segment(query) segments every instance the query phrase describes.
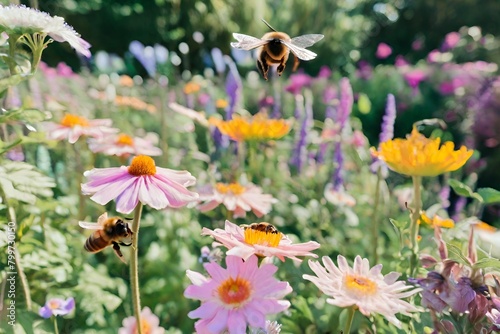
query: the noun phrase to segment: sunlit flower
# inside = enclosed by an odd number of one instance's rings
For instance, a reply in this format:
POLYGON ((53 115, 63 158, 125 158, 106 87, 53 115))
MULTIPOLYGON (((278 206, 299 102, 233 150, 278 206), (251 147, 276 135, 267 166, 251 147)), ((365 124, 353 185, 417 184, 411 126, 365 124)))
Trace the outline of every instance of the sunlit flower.
POLYGON ((117 211, 128 214, 133 211, 139 201, 157 210, 169 207, 178 208, 198 199, 198 194, 185 189, 194 184, 196 180, 189 172, 156 167, 154 161, 150 156, 135 156, 130 165, 113 168, 96 168, 85 172, 88 182, 81 185, 82 193, 86 195, 92 195, 91 199, 103 206, 115 198, 117 211))
POLYGON ((310 252, 320 247, 319 243, 311 241, 305 243, 295 244, 285 235, 278 231, 272 229, 266 230, 257 229, 250 226, 239 226, 226 220, 224 229, 219 229, 211 230, 207 228, 202 228, 202 235, 209 235, 229 249, 227 255, 234 255, 242 258, 246 260, 254 254, 265 257, 277 256, 283 262, 286 257, 298 261, 302 261, 296 256, 308 256, 317 257, 317 255, 310 252))
POLYGON ((216 334, 222 333, 226 330, 231 334, 246 333, 247 327, 266 328, 266 315, 279 313, 289 308, 290 303, 282 298, 293 290, 287 282, 279 281, 273 277, 278 268, 271 264, 264 264, 259 267, 257 257, 253 256, 244 261, 240 258, 233 256, 226 256, 227 269, 222 268, 218 263, 208 263, 203 265, 211 277, 207 278, 199 273, 188 270, 187 275, 193 284, 187 287, 183 294, 188 298, 201 300, 201 306, 187 314, 191 319, 200 318, 195 324, 196 333, 216 334))
POLYGON ((193 82, 189 82, 187 83, 186 83, 183 89, 183 92, 188 95, 191 94, 193 94, 199 91, 201 87, 198 83, 193 82))
POLYGON ((423 222, 424 223, 428 225, 432 228, 436 226, 438 226, 444 228, 452 228, 456 225, 455 224, 453 220, 449 218, 443 218, 437 215, 435 215, 431 218, 424 212, 422 212, 420 218, 419 223, 423 222))
POLYGON ((75 307, 75 301, 73 297, 71 297, 65 300, 58 298, 52 298, 46 301, 45 305, 39 309, 39 315, 44 318, 49 318, 52 316, 63 316, 69 314, 75 307))
POLYGON ((228 104, 227 100, 223 99, 217 99, 215 103, 216 108, 222 109, 226 108, 229 104, 228 104))
MULTIPOLYGON (((144 307, 141 312, 141 325, 143 334, 162 334, 165 332, 165 328, 159 327, 159 318, 155 315, 154 315, 149 307, 144 307)), ((136 323, 137 321, 135 316, 131 316, 126 318, 122 322, 122 327, 118 330, 118 334, 138 334, 136 323)))
POLYGON ((290 130, 291 126, 291 122, 283 119, 269 119, 265 113, 259 113, 250 118, 246 118, 235 115, 232 120, 224 121, 213 117, 209 119, 209 123, 216 126, 222 134, 229 136, 232 139, 236 141, 264 140, 273 139, 278 139, 286 135, 290 130))
POLYGON ((379 43, 377 47, 376 53, 376 57, 380 59, 384 59, 388 57, 392 54, 392 49, 388 44, 384 43, 379 43))
POLYGON ((48 139, 59 140, 67 139, 72 144, 76 142, 82 135, 99 139, 111 134, 118 132, 119 130, 111 127, 112 123, 112 119, 99 119, 89 120, 84 117, 73 114, 65 114, 59 123, 49 122, 43 122, 42 125, 44 131, 46 131, 48 139))
POLYGON ((378 151, 372 150, 373 155, 385 161, 389 168, 401 174, 412 176, 436 176, 446 172, 454 171, 462 167, 465 163, 472 155, 473 151, 463 146, 458 150, 454 150, 454 146, 453 142, 446 142, 440 146, 440 138, 430 139, 419 133, 414 126, 410 136, 405 139, 397 138, 381 143, 378 151))
POLYGON ((130 155, 140 155, 157 156, 162 154, 162 150, 153 145, 158 142, 157 134, 151 133, 142 138, 138 137, 132 137, 123 133, 119 134, 114 134, 106 137, 99 140, 95 139, 89 139, 89 149, 95 153, 102 153, 108 155, 112 155, 128 157, 130 155))
POLYGON ((238 183, 217 183, 214 187, 208 186, 201 188, 199 192, 200 196, 199 200, 204 203, 197 207, 202 212, 206 212, 212 210, 221 204, 225 206, 227 210, 233 212, 233 217, 237 218, 246 216, 246 212, 252 211, 257 217, 261 217, 271 211, 272 205, 278 201, 269 194, 264 194, 261 188, 252 184, 242 185, 238 183))
POLYGON ((368 316, 372 314, 379 313, 396 326, 401 329, 401 323, 396 317, 396 313, 407 315, 421 310, 402 299, 417 293, 421 289, 415 289, 411 286, 406 286, 403 281, 396 281, 400 274, 396 272, 391 272, 385 276, 381 274, 382 264, 378 264, 371 268, 367 259, 356 256, 352 269, 344 257, 340 255, 337 258, 338 268, 330 258, 325 256, 322 258, 324 267, 317 261, 309 260, 309 266, 317 276, 303 275, 303 278, 312 282, 325 294, 330 297, 326 302, 341 307, 347 307, 356 306, 363 315, 368 316))
POLYGON ((79 34, 60 17, 56 16, 52 17, 47 13, 21 5, 12 5, 4 7, 0 5, 0 29, 10 35, 20 35, 25 34, 41 33, 49 36, 57 42, 67 42, 78 52, 89 58, 91 54, 89 50, 90 44, 81 38, 79 34))

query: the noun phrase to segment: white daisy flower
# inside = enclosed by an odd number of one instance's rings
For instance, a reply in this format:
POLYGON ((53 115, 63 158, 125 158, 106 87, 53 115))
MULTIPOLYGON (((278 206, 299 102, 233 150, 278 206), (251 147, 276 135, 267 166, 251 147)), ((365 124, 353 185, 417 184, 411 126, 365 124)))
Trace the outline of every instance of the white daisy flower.
POLYGON ((81 38, 79 34, 70 26, 66 23, 62 17, 52 16, 44 12, 21 5, 0 6, 0 31, 4 31, 9 35, 14 34, 18 35, 40 33, 48 35, 54 40, 60 42, 67 42, 78 52, 89 58, 91 54, 89 50, 90 44, 81 38))
POLYGON ((382 263, 370 268, 368 259, 363 259, 359 256, 355 257, 353 268, 349 266, 345 257, 338 255, 338 268, 328 256, 322 257, 324 267, 316 261, 309 261, 309 266, 317 276, 303 275, 303 278, 312 282, 324 293, 329 297, 326 302, 343 308, 356 306, 363 315, 369 316, 373 313, 379 313, 396 326, 401 329, 401 323, 394 314, 401 313, 408 316, 412 312, 422 311, 415 306, 400 299, 408 297, 422 290, 420 289, 413 289, 402 281, 396 281, 400 274, 394 271, 386 275, 381 275, 382 263))

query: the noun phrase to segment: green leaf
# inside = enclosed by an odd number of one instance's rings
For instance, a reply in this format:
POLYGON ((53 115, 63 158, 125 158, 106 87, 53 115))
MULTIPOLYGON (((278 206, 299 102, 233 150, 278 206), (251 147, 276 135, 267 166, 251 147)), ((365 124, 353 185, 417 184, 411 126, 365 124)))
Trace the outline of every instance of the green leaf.
POLYGON ((393 226, 394 226, 397 231, 401 231, 402 230, 407 226, 408 222, 406 221, 401 222, 397 220, 390 218, 389 219, 389 220, 393 226))
POLYGON ((305 298, 301 296, 299 296, 295 299, 294 303, 294 307, 302 314, 300 315, 304 317, 313 323, 314 323, 314 319, 313 315, 305 298))
POLYGON ((473 265, 473 269, 480 269, 491 268, 496 270, 500 270, 500 261, 499 259, 491 258, 483 258, 481 259, 480 259, 473 265))
POLYGON ((32 75, 15 74, 6 78, 0 79, 0 92, 2 92, 8 88, 12 86, 18 85, 20 83, 25 80, 29 79, 32 75))
POLYGON ((470 262, 469 261, 462 253, 461 249, 458 247, 450 243, 446 243, 449 259, 454 260, 464 265, 470 266, 470 262))
POLYGON ((482 198, 485 205, 497 203, 500 203, 500 191, 497 190, 492 188, 487 187, 485 188, 478 188, 477 192, 482 198))
POLYGON ((0 148, 0 155, 3 154, 8 151, 12 148, 18 145, 22 142, 22 139, 19 139, 11 143, 7 144, 4 146, 0 148))
POLYGON ((41 111, 37 109, 25 109, 21 108, 19 109, 15 109, 9 110, 4 113, 0 117, 0 123, 16 122, 17 121, 32 123, 36 123, 47 119, 48 118, 46 113, 41 111))
POLYGON ((452 188, 455 192, 457 194, 464 197, 470 198, 474 198, 481 202, 483 202, 483 198, 477 193, 473 192, 473 191, 470 187, 463 183, 457 180, 453 179, 448 179, 448 183, 452 188))

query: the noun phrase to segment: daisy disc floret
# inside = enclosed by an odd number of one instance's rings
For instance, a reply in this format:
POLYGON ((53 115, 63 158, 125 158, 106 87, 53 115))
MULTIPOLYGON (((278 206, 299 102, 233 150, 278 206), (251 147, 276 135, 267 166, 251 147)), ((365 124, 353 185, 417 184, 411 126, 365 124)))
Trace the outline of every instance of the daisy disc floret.
POLYGON ((235 182, 233 183, 218 183, 214 186, 206 186, 200 190, 200 199, 203 203, 197 207, 202 212, 206 212, 214 209, 221 204, 225 206, 227 210, 233 213, 233 217, 237 218, 246 216, 246 212, 252 211, 259 218, 271 211, 272 205, 278 201, 269 194, 264 194, 262 189, 256 185, 250 184, 243 185, 235 182))
POLYGON ((454 150, 454 146, 453 142, 446 142, 441 146, 440 138, 430 139, 419 133, 415 126, 410 135, 405 139, 397 138, 381 143, 378 151, 372 150, 372 154, 386 162, 389 168, 401 174, 412 176, 436 176, 447 172, 454 171, 463 166, 472 155, 473 151, 463 146, 458 150, 454 150))
POLYGON ((296 261, 302 261, 296 256, 308 256, 317 257, 317 255, 310 252, 320 247, 320 244, 314 241, 310 241, 305 243, 293 244, 291 240, 281 232, 270 229, 267 231, 260 229, 251 228, 251 226, 239 226, 227 220, 226 220, 224 229, 219 229, 211 230, 207 228, 202 228, 202 235, 209 235, 229 249, 227 255, 234 255, 242 258, 245 260, 255 254, 259 256, 268 257, 277 256, 282 262, 287 257, 296 261))
POLYGON ((0 32, 3 31, 10 35, 20 36, 24 34, 33 34, 38 33, 44 36, 48 35, 54 40, 58 42, 67 42, 78 52, 87 57, 92 56, 89 50, 90 44, 81 38, 79 34, 70 26, 68 25, 62 17, 52 16, 47 13, 21 5, 0 6, 0 32))
POLYGON ((395 317, 396 313, 407 315, 421 310, 400 298, 408 297, 422 290, 415 289, 411 286, 406 286, 403 281, 396 281, 400 274, 396 272, 392 272, 385 276, 380 273, 383 265, 379 264, 371 268, 367 259, 356 256, 352 269, 344 257, 339 255, 337 259, 338 268, 329 257, 323 256, 323 266, 317 261, 309 260, 309 266, 317 276, 303 275, 303 278, 312 282, 325 294, 330 297, 326 302, 341 307, 350 307, 355 306, 365 317, 377 313, 383 316, 400 329, 402 323, 395 317))
POLYGON ((150 206, 155 209, 163 209, 169 207, 178 208, 198 199, 198 194, 190 191, 185 188, 195 184, 196 179, 188 172, 157 167, 152 157, 140 155, 133 158, 130 166, 124 166, 113 168, 98 168, 87 171, 83 174, 89 181, 81 185, 82 193, 86 195, 92 195, 91 199, 99 204, 104 205, 114 199, 116 203, 116 211, 127 214, 132 212, 139 202, 150 206))
POLYGON ((239 142, 244 141, 257 141, 277 139, 281 138, 289 132, 291 127, 291 122, 283 119, 269 119, 265 113, 259 113, 251 117, 246 118, 236 115, 231 120, 225 121, 213 117, 209 119, 209 123, 216 126, 222 134, 229 136, 231 139, 239 142))
POLYGON ((205 277, 199 273, 188 270, 187 275, 193 284, 187 287, 183 294, 188 298, 201 300, 201 306, 187 314, 192 319, 200 318, 196 323, 195 328, 197 333, 215 334, 222 333, 227 330, 229 334, 235 334, 246 333, 247 327, 266 328, 266 315, 279 313, 289 308, 291 302, 281 299, 293 290, 287 282, 279 281, 272 276, 277 272, 277 267, 271 264, 264 264, 259 267, 257 257, 253 255, 245 261, 235 256, 227 256, 226 260, 227 270, 216 263, 208 263, 204 266, 210 277, 205 277))

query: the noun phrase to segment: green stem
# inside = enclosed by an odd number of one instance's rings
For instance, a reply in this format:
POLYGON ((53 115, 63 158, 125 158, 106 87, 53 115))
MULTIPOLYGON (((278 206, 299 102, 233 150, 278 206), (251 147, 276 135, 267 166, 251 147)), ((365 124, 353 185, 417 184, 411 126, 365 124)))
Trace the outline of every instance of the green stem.
POLYGON ((347 308, 348 312, 348 313, 346 321, 344 328, 343 334, 349 334, 351 330, 352 322, 353 324, 354 315, 356 310, 355 306, 354 306, 347 308))
POLYGON ((55 316, 51 317, 53 318, 54 326, 54 332, 55 334, 59 334, 58 326, 57 321, 57 317, 55 316))
POLYGON ((410 261, 410 276, 413 276, 415 272, 417 263, 418 247, 418 234, 419 226, 418 222, 421 214, 422 206, 421 192, 422 178, 421 176, 413 176, 412 179, 413 183, 414 193, 413 205, 411 213, 410 238, 410 245, 412 253, 410 261))
POLYGON ((134 236, 132 242, 130 261, 130 278, 131 284, 132 298, 134 313, 136 318, 136 322, 137 334, 142 334, 141 320, 140 313, 141 315, 140 294, 139 286, 138 267, 138 240, 140 221, 143 206, 141 202, 139 202, 136 207, 134 211, 134 216, 132 224, 132 229, 134 236))
POLYGON ((375 191, 374 206, 372 216, 372 225, 371 223, 372 231, 372 243, 373 263, 378 263, 378 251, 377 253, 378 245, 379 229, 378 212, 378 208, 380 201, 380 194, 381 178, 382 180, 381 174, 381 170, 382 169, 378 168, 377 173, 377 178, 375 191))
POLYGON ((85 197, 81 191, 81 185, 83 181, 84 167, 83 168, 80 152, 84 151, 79 147, 77 147, 78 141, 74 144, 71 145, 75 153, 75 162, 76 166, 75 166, 77 178, 76 178, 78 198, 78 219, 82 221, 85 217, 85 197))
POLYGON ((17 74, 16 64, 15 60, 16 48, 17 42, 20 37, 19 35, 15 35, 13 34, 9 36, 8 44, 9 42, 9 56, 7 60, 8 62, 10 74, 13 75, 17 74))
MULTIPOLYGON (((14 258, 16 269, 20 279, 22 288, 25 296, 26 307, 28 311, 31 311, 32 305, 31 293, 30 290, 27 278, 25 274, 21 265, 21 256, 18 250, 17 242, 14 242, 14 258)), ((0 185, 0 196, 3 202, 7 207, 7 215, 8 221, 13 223, 17 227, 17 222, 16 216, 14 208, 10 205, 7 197, 2 187, 0 185)), ((16 227, 16 233, 17 229, 16 227)))

